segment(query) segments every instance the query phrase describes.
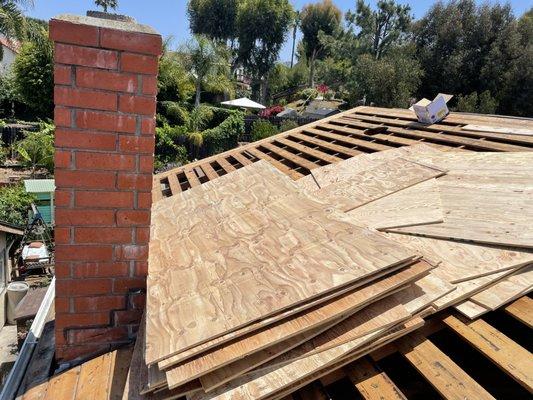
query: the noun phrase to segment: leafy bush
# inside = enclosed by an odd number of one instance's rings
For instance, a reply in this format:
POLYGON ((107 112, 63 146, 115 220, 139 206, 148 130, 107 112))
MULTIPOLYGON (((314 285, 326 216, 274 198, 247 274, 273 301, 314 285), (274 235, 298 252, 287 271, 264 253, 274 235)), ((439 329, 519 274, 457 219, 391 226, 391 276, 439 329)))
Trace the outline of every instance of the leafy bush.
POLYGON ((180 126, 171 127, 170 125, 166 124, 162 127, 156 128, 155 163, 154 161, 155 170, 160 170, 169 164, 174 164, 183 165, 189 162, 187 149, 184 145, 187 139, 187 133, 185 128, 180 126))
POLYGON ((26 193, 25 189, 22 183, 16 185, 3 187, 0 188, 0 220, 16 225, 25 226, 27 222, 27 215, 28 209, 35 200, 35 198, 32 194, 26 193))
POLYGON ((484 91, 478 96, 478 92, 474 92, 470 94, 465 96, 461 95, 458 96, 458 100, 456 108, 456 111, 475 113, 488 114, 495 114, 498 104, 497 100, 492 97, 490 91, 484 91))
POLYGON ((259 119, 253 123, 251 133, 252 141, 257 141, 265 138, 270 137, 278 133, 279 133, 278 128, 267 120, 263 120, 259 119))
POLYGON ((160 114, 164 117, 169 124, 174 125, 183 125, 187 123, 189 116, 188 112, 180 103, 172 101, 163 101, 158 103, 158 110, 160 114))
POLYGON ((52 123, 40 122, 39 131, 35 132, 25 132, 25 138, 16 144, 16 149, 22 164, 31 169, 32 176, 36 172, 38 168, 45 168, 49 173, 53 173, 54 167, 54 132, 55 128, 52 123))
POLYGON ((299 127, 298 123, 294 120, 287 119, 282 122, 279 129, 280 132, 284 132, 299 127))
POLYGON ((203 149, 203 156, 209 156, 234 148, 238 145, 238 139, 244 132, 244 115, 241 111, 233 110, 228 110, 229 116, 224 121, 214 128, 206 130, 203 133, 204 138, 203 149))
POLYGON ((317 98, 319 93, 315 88, 308 88, 303 90, 302 90, 299 95, 299 98, 303 100, 313 100, 317 98))

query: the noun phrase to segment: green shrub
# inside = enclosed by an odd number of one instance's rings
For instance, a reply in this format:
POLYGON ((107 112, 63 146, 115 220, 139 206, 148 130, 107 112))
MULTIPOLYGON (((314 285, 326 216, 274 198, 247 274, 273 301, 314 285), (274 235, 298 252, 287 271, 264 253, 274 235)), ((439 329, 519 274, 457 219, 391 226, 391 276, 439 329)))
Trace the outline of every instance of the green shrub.
POLYGON ((205 130, 203 134, 204 139, 202 155, 207 156, 213 155, 234 148, 238 145, 238 139, 244 132, 244 115, 242 112, 234 110, 228 110, 229 116, 216 127, 211 129, 205 130))
POLYGON ((154 163, 155 170, 159 170, 170 164, 174 164, 183 165, 189 162, 187 149, 184 145, 187 140, 187 133, 185 128, 180 126, 171 126, 166 124, 162 127, 156 128, 155 162, 154 163))
POLYGON ((319 93, 315 88, 308 88, 299 92, 299 98, 303 100, 313 100, 317 98, 319 93))
POLYGON ((281 133, 289 130, 297 128, 299 126, 297 122, 294 120, 287 119, 282 122, 279 129, 281 133))
POLYGON ((159 113, 167 120, 170 125, 184 125, 188 122, 189 116, 188 112, 180 103, 172 101, 163 101, 158 104, 159 113))
POLYGON ((252 141, 257 141, 274 135, 279 133, 278 128, 274 125, 268 121, 260 119, 253 123, 251 133, 252 141))
POLYGON ((33 195, 26 192, 23 184, 21 183, 16 185, 3 187, 0 188, 0 220, 13 224, 24 226, 27 224, 27 216, 28 209, 35 200, 33 195))

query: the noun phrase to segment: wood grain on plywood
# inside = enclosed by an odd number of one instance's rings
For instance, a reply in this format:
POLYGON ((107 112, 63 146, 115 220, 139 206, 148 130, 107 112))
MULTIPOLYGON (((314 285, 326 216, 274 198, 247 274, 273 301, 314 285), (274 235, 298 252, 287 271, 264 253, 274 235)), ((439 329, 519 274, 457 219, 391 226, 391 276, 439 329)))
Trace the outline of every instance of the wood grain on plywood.
POLYGON ((470 300, 466 300, 462 302, 453 307, 463 315, 471 319, 475 319, 489 312, 490 310, 478 304, 477 304, 470 300))
POLYGON ((533 328, 533 299, 525 296, 505 307, 505 311, 512 316, 523 323, 530 328, 533 328))

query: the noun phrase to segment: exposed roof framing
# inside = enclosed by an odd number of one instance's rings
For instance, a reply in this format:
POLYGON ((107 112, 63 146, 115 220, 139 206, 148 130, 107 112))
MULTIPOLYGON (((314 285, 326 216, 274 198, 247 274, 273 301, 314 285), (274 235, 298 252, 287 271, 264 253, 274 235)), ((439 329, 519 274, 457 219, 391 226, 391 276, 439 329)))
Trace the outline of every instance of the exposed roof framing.
POLYGON ((336 115, 244 146, 155 175, 153 190, 154 201, 187 190, 259 160, 264 159, 296 181, 309 174, 311 169, 341 161, 361 153, 370 153, 423 142, 442 146, 446 148, 458 148, 475 151, 533 151, 533 136, 477 131, 468 131, 463 129, 466 125, 473 124, 496 127, 527 129, 533 129, 533 120, 525 119, 468 114, 452 113, 442 122, 428 126, 418 123, 413 113, 408 110, 367 107, 362 106, 336 115))

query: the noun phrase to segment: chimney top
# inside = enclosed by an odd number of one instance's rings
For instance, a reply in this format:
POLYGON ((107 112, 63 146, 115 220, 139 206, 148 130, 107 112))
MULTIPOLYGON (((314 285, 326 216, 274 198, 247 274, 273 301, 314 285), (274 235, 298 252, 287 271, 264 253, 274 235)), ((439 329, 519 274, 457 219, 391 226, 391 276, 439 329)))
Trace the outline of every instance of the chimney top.
POLYGON ((157 31, 150 26, 137 23, 133 18, 116 14, 111 14, 93 11, 94 12, 88 12, 89 16, 82 16, 67 14, 62 14, 55 17, 52 19, 79 25, 86 25, 101 28, 105 28, 125 31, 130 32, 149 34, 160 35, 157 31))

